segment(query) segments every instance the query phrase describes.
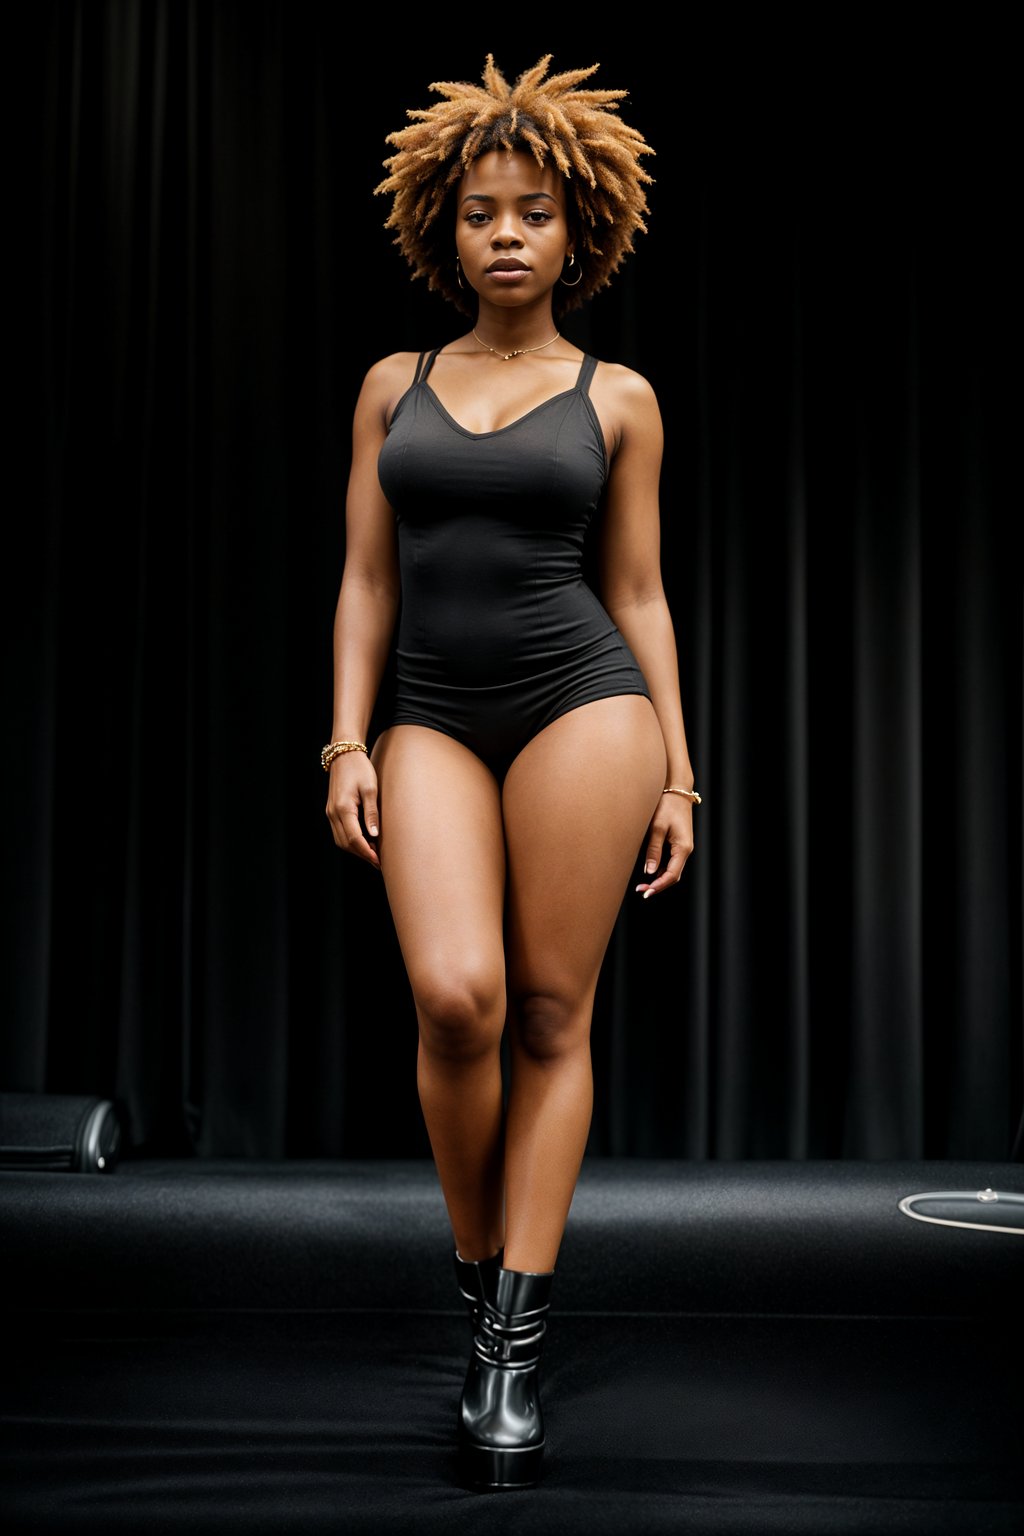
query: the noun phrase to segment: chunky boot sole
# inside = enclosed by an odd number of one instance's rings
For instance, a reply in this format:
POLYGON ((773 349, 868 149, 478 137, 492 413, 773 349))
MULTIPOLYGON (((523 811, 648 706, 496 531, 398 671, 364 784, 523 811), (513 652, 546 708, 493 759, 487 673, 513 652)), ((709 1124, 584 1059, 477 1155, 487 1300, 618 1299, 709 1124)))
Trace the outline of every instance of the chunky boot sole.
POLYGON ((499 1448, 481 1445, 463 1438, 459 1444, 460 1466, 466 1481, 474 1487, 497 1490, 530 1487, 536 1485, 541 1475, 545 1441, 533 1445, 513 1448, 499 1448))

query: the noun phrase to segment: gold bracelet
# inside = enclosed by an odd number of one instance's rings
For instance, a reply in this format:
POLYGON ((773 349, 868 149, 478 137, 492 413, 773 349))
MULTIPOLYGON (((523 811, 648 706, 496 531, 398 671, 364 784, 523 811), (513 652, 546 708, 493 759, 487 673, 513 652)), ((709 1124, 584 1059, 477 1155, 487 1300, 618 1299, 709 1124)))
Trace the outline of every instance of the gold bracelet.
POLYGON ((329 771, 330 764, 335 757, 347 752, 356 751, 367 752, 367 744, 357 741, 337 741, 324 746, 321 753, 321 763, 324 770, 329 771))
POLYGON ((678 794, 687 798, 694 804, 701 804, 701 796, 694 790, 690 790, 674 787, 667 787, 662 792, 663 794, 668 793, 678 794))

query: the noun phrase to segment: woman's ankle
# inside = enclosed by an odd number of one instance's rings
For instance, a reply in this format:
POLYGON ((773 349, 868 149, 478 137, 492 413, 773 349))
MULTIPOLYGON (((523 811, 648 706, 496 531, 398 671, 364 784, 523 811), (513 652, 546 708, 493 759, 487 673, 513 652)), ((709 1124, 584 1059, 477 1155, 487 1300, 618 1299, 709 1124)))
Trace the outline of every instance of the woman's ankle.
POLYGON ((492 1243, 485 1239, 482 1243, 467 1242, 464 1246, 456 1239, 455 1248, 457 1256, 464 1262, 470 1263, 491 1260, 503 1254, 503 1242, 492 1243))

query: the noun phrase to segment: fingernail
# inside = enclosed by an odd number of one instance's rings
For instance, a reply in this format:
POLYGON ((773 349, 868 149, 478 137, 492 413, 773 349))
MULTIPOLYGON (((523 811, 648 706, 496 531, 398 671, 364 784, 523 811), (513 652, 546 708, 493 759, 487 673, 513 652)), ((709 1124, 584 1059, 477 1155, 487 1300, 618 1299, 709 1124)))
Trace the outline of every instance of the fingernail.
POLYGON ((655 864, 653 860, 649 860, 644 867, 644 873, 647 874, 653 873, 655 868, 655 864))
POLYGON ((653 893, 653 888, 648 888, 644 893, 643 899, 645 900, 649 898, 653 893))
POLYGON ((638 893, 643 890, 643 886, 638 884, 635 888, 635 892, 638 893))
POLYGON ((378 829, 376 824, 374 824, 369 827, 369 832, 371 836, 376 836, 378 833, 378 829))

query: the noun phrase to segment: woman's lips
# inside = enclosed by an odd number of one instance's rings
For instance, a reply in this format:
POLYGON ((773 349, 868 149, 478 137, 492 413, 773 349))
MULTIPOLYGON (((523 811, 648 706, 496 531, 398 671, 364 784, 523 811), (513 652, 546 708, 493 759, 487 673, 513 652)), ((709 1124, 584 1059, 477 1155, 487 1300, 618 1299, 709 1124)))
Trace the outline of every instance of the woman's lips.
POLYGON ((516 284, 529 276, 529 270, 525 268, 504 269, 498 268, 489 270, 485 273, 489 278, 502 284, 516 284))

